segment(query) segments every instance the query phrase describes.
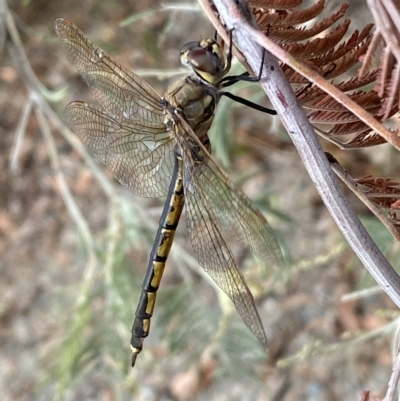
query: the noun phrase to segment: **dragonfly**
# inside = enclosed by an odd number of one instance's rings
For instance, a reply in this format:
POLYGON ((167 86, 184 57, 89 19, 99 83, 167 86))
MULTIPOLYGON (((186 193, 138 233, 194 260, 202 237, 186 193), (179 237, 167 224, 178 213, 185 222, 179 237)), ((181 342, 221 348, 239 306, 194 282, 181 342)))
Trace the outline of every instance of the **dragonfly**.
POLYGON ((182 63, 190 68, 191 73, 171 85, 162 97, 145 80, 113 61, 111 57, 95 45, 71 22, 58 17, 55 21, 55 30, 68 56, 88 85, 101 108, 79 101, 74 101, 67 106, 66 113, 71 128, 95 157, 104 163, 118 181, 136 195, 144 197, 167 197, 145 276, 131 332, 132 367, 142 349, 144 340, 149 334, 157 293, 181 214, 185 206, 187 227, 191 244, 200 265, 233 302, 241 318, 258 340, 266 347, 267 339, 251 293, 238 266, 228 242, 233 241, 246 245, 260 259, 274 265, 281 263, 282 255, 269 223, 243 192, 235 187, 213 159, 208 134, 219 99, 224 95, 264 111, 275 113, 221 90, 239 80, 253 79, 245 75, 228 77, 231 61, 231 43, 229 54, 215 39, 204 39, 199 42, 190 42, 182 47, 180 54, 182 63))

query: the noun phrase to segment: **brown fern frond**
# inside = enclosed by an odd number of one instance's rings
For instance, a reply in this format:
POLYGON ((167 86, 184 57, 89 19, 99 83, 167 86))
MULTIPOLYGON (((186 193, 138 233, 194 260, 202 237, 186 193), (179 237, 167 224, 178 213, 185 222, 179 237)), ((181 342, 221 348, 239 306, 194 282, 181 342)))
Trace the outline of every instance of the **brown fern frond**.
MULTIPOLYGON (((305 106, 308 108, 315 109, 317 112, 322 111, 331 111, 344 112, 348 110, 342 105, 330 96, 325 94, 324 98, 316 100, 312 100, 305 106)), ((374 92, 364 92, 360 91, 348 95, 352 100, 361 105, 368 110, 379 109, 381 102, 381 100, 378 95, 374 92)), ((336 120, 331 122, 336 123, 336 120)), ((357 121, 357 117, 354 117, 357 121)))
MULTIPOLYGON (((336 84, 336 87, 343 92, 347 92, 354 91, 371 83, 376 81, 376 77, 378 73, 378 70, 368 72, 364 77, 353 77, 346 81, 336 84)), ((311 106, 311 102, 315 103, 320 101, 327 95, 322 89, 310 86, 310 87, 306 89, 302 88, 298 89, 296 93, 298 99, 304 107, 311 106)))
POLYGON ((281 46, 292 55, 300 59, 307 59, 312 57, 316 57, 327 53, 327 49, 332 49, 336 46, 346 33, 351 21, 346 19, 342 24, 339 25, 332 31, 326 36, 322 38, 317 38, 304 44, 299 43, 293 44, 286 44, 281 46))
MULTIPOLYGON (((301 10, 294 10, 289 13, 287 12, 280 12, 265 10, 265 8, 271 8, 264 6, 262 10, 255 8, 254 11, 254 16, 257 22, 260 27, 275 26, 275 27, 295 25, 305 23, 317 17, 321 13, 323 9, 325 4, 325 0, 319 0, 316 4, 307 9, 301 10)), ((251 1, 249 4, 253 6, 251 1)))
MULTIPOLYGON (((347 30, 350 22, 346 20, 324 37, 311 40, 306 44, 282 45, 285 49, 295 56, 300 57, 315 71, 327 79, 331 79, 340 76, 358 63, 361 56, 367 51, 372 39, 371 32, 373 25, 369 23, 361 32, 355 31, 346 42, 338 44, 347 30), (312 51, 314 45, 316 57, 307 57, 312 51)), ((299 100, 304 107, 310 109, 309 115, 310 121, 314 124, 334 124, 333 128, 324 133, 330 138, 347 134, 352 134, 356 136, 340 146, 348 148, 372 146, 385 142, 351 112, 332 99, 321 90, 312 86, 302 93, 302 87, 297 91, 300 93, 299 100)), ((399 97, 394 95, 381 100, 375 91, 367 93, 354 93, 349 96, 377 119, 381 120, 397 113, 399 97)), ((352 91, 376 80, 379 75, 379 69, 358 78, 336 86, 344 92, 352 91)), ((284 66, 285 73, 291 83, 306 84, 306 80, 299 74, 292 71, 284 66)), ((394 79, 392 86, 397 87, 399 81, 394 79)), ((390 87, 387 83, 386 88, 390 87)))
POLYGON ((358 64, 359 57, 364 53, 367 48, 369 44, 368 37, 364 42, 352 50, 347 54, 340 57, 326 65, 323 70, 324 70, 323 76, 325 79, 329 79, 337 77, 347 72, 351 68, 358 64), (334 68, 331 68, 333 64, 334 68))
MULTIPOLYGON (((292 26, 300 23, 292 24, 285 27, 274 27, 268 24, 259 25, 260 30, 268 36, 272 40, 279 44, 288 43, 295 43, 303 40, 307 40, 321 33, 332 26, 336 22, 344 16, 346 11, 349 6, 348 4, 343 4, 341 8, 337 12, 315 24, 310 28, 301 28, 297 29, 292 26)), ((258 14, 259 19, 262 14, 258 14)), ((256 16, 256 22, 257 20, 257 14, 256 16)))
POLYGON ((291 9, 298 6, 302 3, 303 0, 249 0, 248 3, 250 7, 257 8, 262 8, 275 9, 280 10, 291 9))
MULTIPOLYGON (((361 105, 365 108, 370 109, 374 107, 379 107, 380 100, 376 93, 372 92, 367 92, 359 91, 348 95, 352 98, 352 100, 361 105)), ((325 95, 325 98, 317 103, 310 103, 312 107, 321 110, 331 110, 344 111, 347 109, 334 99, 328 95, 325 95)))
MULTIPOLYGON (((350 19, 343 19, 350 4, 344 3, 332 14, 315 22, 310 21, 323 13, 325 0, 317 0, 310 7, 298 10, 294 9, 302 2, 296 1, 249 0, 248 2, 261 31, 304 65, 310 68, 350 98, 377 120, 381 122, 393 115, 399 110, 400 67, 392 53, 388 55, 378 69, 369 72, 365 67, 364 72, 357 77, 340 78, 359 63, 364 54, 370 49, 377 49, 385 34, 382 29, 381 38, 372 35, 373 24, 367 24, 362 30, 353 32, 344 40, 350 28, 350 19), (378 80, 383 83, 373 89, 363 87, 370 84, 378 80), (299 24, 312 23, 305 27, 299 24)), ((296 86, 298 100, 305 109, 311 122, 330 140, 342 147, 349 148, 372 146, 385 142, 363 122, 369 120, 365 116, 362 121, 352 111, 335 100, 331 96, 321 85, 310 84, 298 67, 295 71, 287 65, 281 65, 286 77, 291 84, 296 86), (338 142, 335 137, 341 138, 349 134, 353 136, 347 143, 338 142), (328 129, 321 130, 320 125, 328 129)), ((384 0, 374 0, 379 5, 384 0)), ((400 35, 396 40, 400 44, 400 35)), ((387 4, 394 0, 388 0, 387 4)))
MULTIPOLYGON (((378 135, 374 134, 368 126, 357 118, 354 114, 328 95, 325 93, 323 97, 320 92, 319 96, 312 98, 308 95, 308 102, 302 101, 304 107, 313 110, 307 115, 313 124, 334 124, 330 130, 324 131, 319 128, 326 138, 333 138, 339 136, 352 134, 357 136, 345 143, 341 143, 340 146, 348 149, 372 146, 384 143, 384 139, 378 135)), ((375 91, 365 92, 360 91, 349 94, 349 97, 376 118, 381 121, 383 119, 382 108, 382 100, 375 91)), ((397 111, 397 107, 393 107, 390 111, 390 115, 394 115, 397 111)))
POLYGON ((358 184, 364 187, 363 191, 370 201, 374 203, 379 208, 381 212, 385 214, 392 225, 393 224, 398 231, 400 228, 400 217, 399 213, 400 207, 400 189, 399 182, 393 181, 391 177, 374 177, 369 175, 356 180, 358 184))
POLYGON ((332 126, 329 130, 325 132, 325 135, 331 138, 332 137, 347 135, 362 135, 366 134, 371 130, 364 123, 360 121, 355 121, 357 122, 353 122, 342 124, 336 124, 332 126))
POLYGON ((348 80, 341 83, 337 85, 338 89, 339 89, 344 92, 352 91, 362 87, 370 84, 376 80, 376 77, 378 73, 378 70, 374 70, 369 72, 365 75, 363 76, 357 76, 353 77, 348 80))
MULTIPOLYGON (((307 28, 295 28, 298 24, 306 22, 308 18, 316 18, 323 9, 324 2, 320 1, 305 10, 287 10, 277 13, 265 7, 261 9, 254 9, 253 13, 262 31, 270 38, 282 46, 285 50, 326 79, 331 80, 339 77, 358 64, 360 59, 370 48, 373 37, 371 33, 374 24, 367 24, 360 32, 354 31, 349 38, 342 41, 349 28, 350 20, 346 19, 334 27, 332 26, 344 17, 349 5, 344 3, 335 13, 307 28), (320 37, 314 37, 329 28, 330 32, 320 37), (299 43, 307 39, 308 43, 299 43)), ((308 83, 304 76, 283 64, 284 72, 290 83, 300 85, 297 90, 299 102, 308 110, 308 116, 313 124, 323 125, 332 124, 331 128, 324 131, 324 136, 333 139, 337 136, 352 134, 353 138, 339 146, 348 148, 372 146, 385 142, 349 110, 334 100, 322 90, 308 83)), ((331 82, 333 84, 377 119, 381 121, 395 114, 399 108, 399 102, 398 89, 400 85, 400 70, 393 66, 393 56, 386 59, 386 64, 370 72, 366 70, 356 78, 352 77, 338 84, 331 82), (381 78, 384 85, 368 92, 353 92, 381 78), (386 95, 382 98, 378 96, 377 90, 386 95), (388 71, 392 74, 388 79, 388 71)), ((374 38, 373 46, 378 47, 379 41, 374 38)))
MULTIPOLYGON (((371 131, 371 130, 368 126, 363 132, 359 134, 351 140, 342 144, 343 148, 348 149, 354 149, 365 148, 375 146, 386 143, 386 140, 376 133, 371 131)), ((392 130, 393 134, 397 134, 397 132, 392 130)))
MULTIPOLYGON (((339 110, 320 110, 314 111, 308 115, 309 118, 312 124, 345 124, 358 122, 359 120, 354 114, 342 108, 339 110)), ((369 106, 369 112, 374 113, 378 112, 381 106, 379 105, 375 107, 369 106)))
POLYGON ((349 188, 375 215, 387 228, 397 241, 400 241, 400 227, 398 215, 398 206, 400 206, 400 190, 399 183, 393 180, 389 177, 379 177, 375 178, 371 175, 365 176, 357 180, 353 179, 349 173, 343 169, 334 157, 329 154, 328 156, 331 162, 332 169, 349 188))
MULTIPOLYGON (((372 37, 373 36, 369 34, 374 24, 368 24, 360 33, 356 30, 350 37, 346 42, 344 42, 335 49, 333 48, 328 48, 323 56, 320 56, 319 58, 308 60, 317 65, 322 65, 327 64, 330 62, 335 62, 342 57, 348 55, 352 52, 354 52, 356 48, 366 49, 370 42, 372 37)), ((355 53, 352 57, 353 57, 356 62, 360 62, 359 61, 355 53)))

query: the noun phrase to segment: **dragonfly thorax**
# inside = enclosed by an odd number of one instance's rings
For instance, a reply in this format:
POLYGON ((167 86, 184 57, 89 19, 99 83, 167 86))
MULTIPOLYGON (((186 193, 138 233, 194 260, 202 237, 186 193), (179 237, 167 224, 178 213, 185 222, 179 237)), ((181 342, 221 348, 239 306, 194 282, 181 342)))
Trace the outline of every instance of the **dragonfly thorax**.
POLYGON ((189 68, 204 82, 208 84, 215 85, 219 83, 226 72, 226 66, 227 62, 222 46, 212 39, 204 39, 199 42, 190 42, 184 45, 180 50, 181 60, 182 63, 189 68))
POLYGON ((212 86, 206 85, 201 81, 193 79, 193 76, 187 76, 177 81, 170 86, 164 96, 166 101, 174 110, 179 112, 185 119, 189 125, 201 142, 208 141, 207 134, 213 120, 215 109, 220 98, 218 91, 212 86))

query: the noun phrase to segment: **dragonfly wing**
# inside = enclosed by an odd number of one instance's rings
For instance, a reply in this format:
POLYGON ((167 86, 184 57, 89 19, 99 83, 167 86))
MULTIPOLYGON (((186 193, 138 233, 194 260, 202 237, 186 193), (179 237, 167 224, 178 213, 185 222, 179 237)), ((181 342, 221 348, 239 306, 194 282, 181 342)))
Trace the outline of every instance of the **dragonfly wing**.
POLYGON ((174 163, 173 142, 163 123, 156 126, 143 125, 138 121, 131 121, 127 120, 122 123, 98 109, 83 102, 72 102, 65 110, 72 129, 94 156, 104 163, 120 183, 137 195, 145 197, 159 197, 167 194, 172 175, 174 163))
POLYGON ((267 342, 260 318, 256 309, 253 298, 248 287, 222 234, 217 220, 215 219, 204 198, 199 198, 199 192, 195 190, 199 184, 190 167, 185 167, 184 172, 186 217, 190 240, 195 253, 200 264, 221 289, 228 295, 233 302, 240 316, 251 331, 265 347, 267 342))
MULTIPOLYGON (((207 208, 210 218, 214 220, 228 239, 244 244, 249 247, 256 257, 273 264, 280 264, 282 260, 281 250, 275 238, 271 227, 260 211, 253 206, 251 201, 242 191, 235 187, 223 171, 218 167, 209 154, 197 140, 192 132, 190 139, 186 133, 182 144, 182 135, 176 136, 180 144, 184 165, 186 196, 193 194, 199 203, 207 208)), ((182 127, 178 131, 191 129, 181 120, 182 127)))
POLYGON ((279 247, 266 220, 259 211, 252 206, 251 202, 244 193, 236 189, 226 176, 211 159, 208 153, 197 140, 185 121, 180 118, 176 136, 183 161, 184 170, 185 200, 188 230, 192 245, 200 264, 219 286, 232 300, 238 312, 245 323, 261 342, 266 346, 266 337, 251 294, 227 244, 226 239, 231 239, 246 243, 257 256, 275 263, 280 261, 282 257, 279 247))
POLYGON ((94 95, 108 113, 121 119, 139 120, 147 125, 163 123, 165 112, 161 102, 161 98, 150 85, 138 76, 114 62, 106 53, 89 41, 85 34, 72 23, 58 17, 55 21, 55 30, 60 39, 62 44, 70 59, 87 83, 94 95))

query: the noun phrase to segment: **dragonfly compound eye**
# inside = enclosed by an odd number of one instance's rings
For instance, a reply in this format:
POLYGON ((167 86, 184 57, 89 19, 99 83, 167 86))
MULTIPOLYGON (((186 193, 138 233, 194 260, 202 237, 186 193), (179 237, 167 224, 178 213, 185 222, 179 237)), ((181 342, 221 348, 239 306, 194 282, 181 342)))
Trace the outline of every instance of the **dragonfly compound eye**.
POLYGON ((182 63, 190 68, 205 82, 214 85, 218 83, 222 79, 226 62, 223 49, 214 39, 204 39, 199 42, 189 42, 182 47, 180 51, 181 59, 182 63))
POLYGON ((189 51, 187 57, 187 61, 190 67, 205 81, 209 83, 213 84, 217 82, 222 78, 223 68, 221 61, 212 49, 198 47, 189 51))
POLYGON ((181 47, 180 52, 181 57, 185 55, 185 53, 187 53, 194 49, 194 48, 199 47, 199 42, 193 41, 188 43, 187 43, 181 47))

